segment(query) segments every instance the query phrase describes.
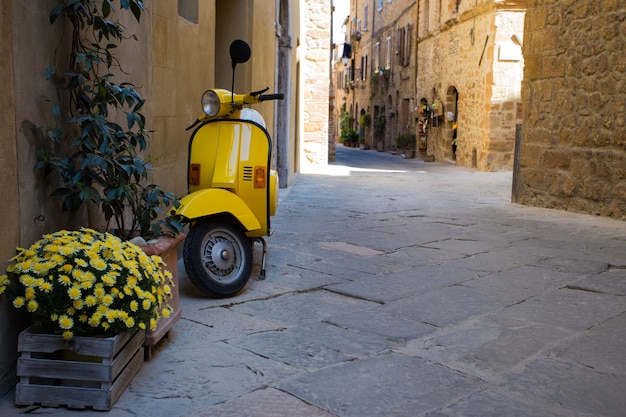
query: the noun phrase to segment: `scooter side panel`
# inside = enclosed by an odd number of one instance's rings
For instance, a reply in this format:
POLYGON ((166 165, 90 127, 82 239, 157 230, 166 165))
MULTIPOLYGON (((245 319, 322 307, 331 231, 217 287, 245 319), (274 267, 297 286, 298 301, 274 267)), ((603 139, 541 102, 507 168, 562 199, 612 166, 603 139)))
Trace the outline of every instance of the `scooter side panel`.
POLYGON ((220 189, 205 189, 190 194, 184 197, 180 200, 181 206, 176 210, 176 214, 181 215, 190 220, 194 220, 213 215, 224 213, 229 213, 239 220, 246 231, 252 231, 260 229, 261 225, 254 214, 246 204, 236 195, 226 190, 220 189))

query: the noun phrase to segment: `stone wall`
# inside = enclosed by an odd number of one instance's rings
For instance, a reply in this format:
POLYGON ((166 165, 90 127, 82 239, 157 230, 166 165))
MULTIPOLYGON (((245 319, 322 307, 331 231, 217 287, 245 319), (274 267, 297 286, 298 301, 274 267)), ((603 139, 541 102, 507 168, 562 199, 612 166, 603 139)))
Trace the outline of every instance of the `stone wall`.
POLYGON ((526 64, 524 72, 523 93, 525 111, 521 147, 518 201, 525 204, 626 219, 626 57, 624 53, 626 34, 626 3, 620 0, 596 0, 548 1, 530 0, 525 24, 526 38, 524 49, 526 64))
POLYGON ((303 124, 301 128, 300 155, 300 172, 315 172, 328 163, 328 115, 329 93, 329 57, 330 33, 330 1, 307 0, 301 12, 303 16, 303 33, 300 57, 302 75, 301 80, 302 93, 299 104, 303 124))
POLYGON ((521 84, 524 61, 520 50, 523 41, 524 11, 523 2, 509 2, 505 5, 495 1, 479 1, 474 4, 460 3, 458 11, 450 5, 441 10, 430 2, 430 7, 426 8, 427 1, 420 0, 420 16, 418 34, 417 100, 425 99, 430 106, 437 102, 442 104, 441 118, 428 120, 428 144, 427 153, 434 156, 437 161, 453 159, 452 142, 454 122, 457 126, 457 141, 456 164, 486 171, 507 170, 512 168, 516 120, 521 119, 521 84), (455 89, 458 98, 455 110, 455 89))

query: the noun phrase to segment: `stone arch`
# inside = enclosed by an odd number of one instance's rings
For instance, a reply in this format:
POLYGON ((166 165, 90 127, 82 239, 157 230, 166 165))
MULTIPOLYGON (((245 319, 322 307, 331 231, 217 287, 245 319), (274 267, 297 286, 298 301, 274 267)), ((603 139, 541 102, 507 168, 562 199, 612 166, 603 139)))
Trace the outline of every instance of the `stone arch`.
POLYGON ((456 159, 458 142, 457 141, 458 115, 458 100, 459 94, 457 89, 454 85, 450 85, 446 92, 444 106, 444 125, 443 123, 444 131, 444 138, 449 145, 445 152, 446 158, 448 156, 452 159, 456 159))
POLYGON ((391 94, 389 94, 387 100, 386 108, 386 112, 385 116, 387 120, 386 124, 387 128, 385 134, 385 149, 395 149, 394 139, 396 135, 396 124, 394 119, 392 116, 394 107, 393 98, 391 94))

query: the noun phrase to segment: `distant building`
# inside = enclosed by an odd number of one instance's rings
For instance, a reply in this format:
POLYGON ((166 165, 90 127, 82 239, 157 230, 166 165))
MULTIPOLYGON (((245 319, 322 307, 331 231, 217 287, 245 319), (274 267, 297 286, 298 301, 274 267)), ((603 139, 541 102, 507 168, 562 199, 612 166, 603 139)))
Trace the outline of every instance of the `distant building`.
POLYGON ((522 118, 521 95, 524 62, 522 51, 526 0, 479 0, 471 2, 456 0, 439 1, 418 0, 417 58, 417 96, 419 104, 415 114, 418 119, 418 139, 426 148, 426 153, 434 156, 436 161, 455 160, 458 165, 476 168, 483 171, 507 170, 512 168, 516 122, 520 123, 522 118))

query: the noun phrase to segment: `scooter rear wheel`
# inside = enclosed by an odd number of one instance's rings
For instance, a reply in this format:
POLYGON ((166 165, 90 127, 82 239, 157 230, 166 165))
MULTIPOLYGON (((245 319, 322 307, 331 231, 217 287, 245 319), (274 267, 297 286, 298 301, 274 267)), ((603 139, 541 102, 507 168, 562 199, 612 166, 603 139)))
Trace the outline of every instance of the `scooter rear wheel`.
POLYGON ((203 294, 214 297, 227 297, 235 294, 244 288, 250 277, 253 264, 252 245, 250 240, 240 228, 227 221, 219 220, 206 220, 192 227, 185 241, 183 252, 184 265, 191 281, 203 294))

